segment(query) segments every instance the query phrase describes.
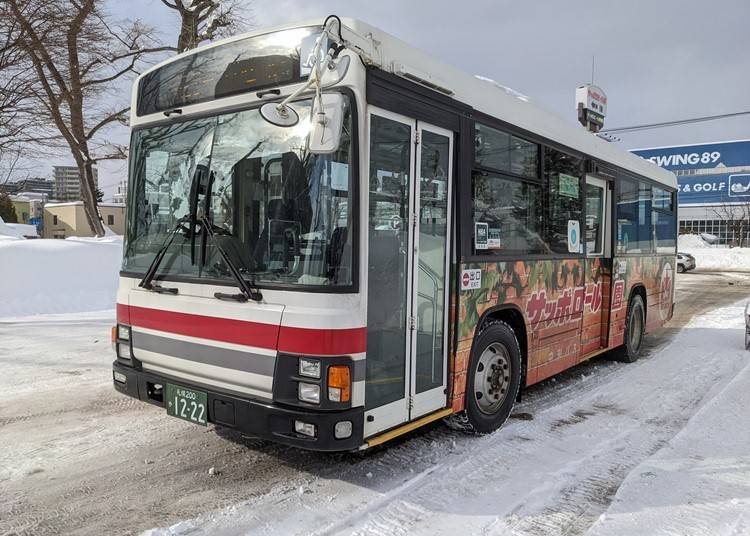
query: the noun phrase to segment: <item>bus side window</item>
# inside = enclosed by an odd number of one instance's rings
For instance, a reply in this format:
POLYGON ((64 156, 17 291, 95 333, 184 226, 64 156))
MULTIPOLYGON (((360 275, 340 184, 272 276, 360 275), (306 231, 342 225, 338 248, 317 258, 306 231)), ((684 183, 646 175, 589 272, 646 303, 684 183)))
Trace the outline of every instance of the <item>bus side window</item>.
POLYGON ((552 253, 569 254, 568 233, 569 221, 582 221, 582 203, 581 198, 582 190, 583 160, 550 148, 545 148, 545 190, 546 194, 545 211, 546 230, 545 235, 546 243, 552 253))

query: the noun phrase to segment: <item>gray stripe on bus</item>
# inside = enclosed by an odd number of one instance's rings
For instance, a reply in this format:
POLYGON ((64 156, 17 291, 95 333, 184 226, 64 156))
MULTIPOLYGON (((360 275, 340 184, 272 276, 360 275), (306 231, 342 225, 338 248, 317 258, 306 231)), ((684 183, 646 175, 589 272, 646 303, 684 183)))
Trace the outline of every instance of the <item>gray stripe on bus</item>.
POLYGON ((139 332, 134 330, 132 334, 134 354, 137 359, 137 349, 149 351, 187 360, 265 376, 273 377, 275 365, 275 357, 196 343, 139 332))
POLYGON ((366 378, 366 359, 361 359, 359 360, 354 360, 352 363, 352 382, 364 381, 366 378))

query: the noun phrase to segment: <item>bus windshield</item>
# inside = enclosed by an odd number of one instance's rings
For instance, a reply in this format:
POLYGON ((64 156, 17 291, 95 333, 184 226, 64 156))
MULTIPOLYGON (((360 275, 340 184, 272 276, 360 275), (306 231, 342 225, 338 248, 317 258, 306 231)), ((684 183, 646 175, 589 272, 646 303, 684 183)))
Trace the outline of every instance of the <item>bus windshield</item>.
MULTIPOLYGON (((301 118, 296 127, 284 128, 269 124, 253 109, 134 130, 132 139, 126 239, 123 271, 143 275, 179 220, 190 216, 192 188, 203 188, 211 195, 207 216, 219 244, 244 277, 262 286, 346 286, 352 284, 352 188, 353 182, 351 113, 347 98, 341 144, 337 152, 329 155, 309 155, 306 140, 310 127, 310 99, 293 103, 301 118)), ((231 275, 212 241, 201 240, 199 230, 181 226, 160 265, 157 278, 173 276, 231 280, 231 275)))

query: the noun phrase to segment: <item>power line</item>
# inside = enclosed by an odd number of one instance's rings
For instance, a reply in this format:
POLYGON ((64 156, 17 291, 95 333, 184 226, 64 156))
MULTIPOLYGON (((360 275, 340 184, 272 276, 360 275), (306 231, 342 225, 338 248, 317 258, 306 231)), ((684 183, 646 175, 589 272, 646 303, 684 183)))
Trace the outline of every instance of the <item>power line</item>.
POLYGON ((750 114, 750 110, 738 112, 709 116, 665 122, 647 124, 613 128, 603 129, 599 133, 630 132, 634 132, 644 130, 674 126, 686 124, 704 122, 728 118, 750 114))

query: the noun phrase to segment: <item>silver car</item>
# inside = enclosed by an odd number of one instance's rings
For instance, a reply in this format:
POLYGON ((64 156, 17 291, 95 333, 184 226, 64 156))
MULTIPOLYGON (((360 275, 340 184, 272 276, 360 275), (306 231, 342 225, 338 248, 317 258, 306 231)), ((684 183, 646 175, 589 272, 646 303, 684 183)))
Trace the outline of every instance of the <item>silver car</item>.
POLYGON ((677 269, 678 273, 683 273, 687 271, 692 270, 696 268, 696 262, 694 256, 686 253, 677 252, 677 269))

